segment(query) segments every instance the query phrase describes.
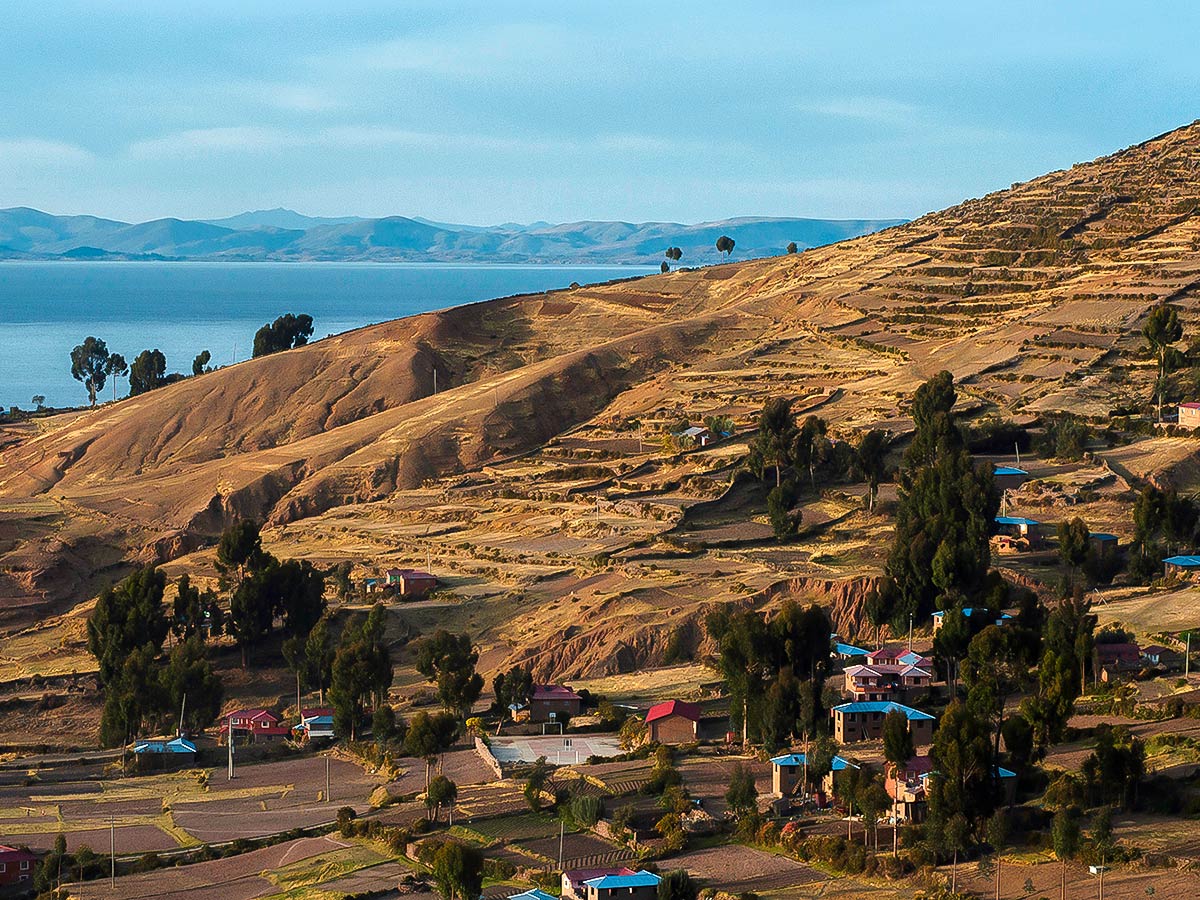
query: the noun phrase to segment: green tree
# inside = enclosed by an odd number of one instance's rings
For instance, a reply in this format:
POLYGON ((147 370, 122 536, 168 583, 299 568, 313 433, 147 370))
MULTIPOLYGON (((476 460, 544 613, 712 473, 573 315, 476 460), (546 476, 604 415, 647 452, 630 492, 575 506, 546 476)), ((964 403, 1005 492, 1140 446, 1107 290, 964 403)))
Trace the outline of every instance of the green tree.
POLYGON ((121 661, 121 665, 106 685, 104 694, 105 700, 101 715, 100 738, 103 747, 122 746, 141 733, 144 724, 158 716, 166 704, 155 666, 156 650, 148 643, 130 651, 121 661))
POLYGON ((457 787, 455 783, 444 775, 438 775, 431 780, 427 788, 425 806, 433 811, 433 819, 436 823, 440 817, 440 812, 443 806, 452 807, 457 797, 457 787))
POLYGON ((875 429, 866 433, 862 438, 856 450, 855 464, 868 486, 868 511, 873 513, 880 483, 886 473, 886 459, 891 440, 886 432, 875 429))
POLYGON ((439 893, 444 900, 476 900, 481 896, 483 877, 483 855, 476 847, 448 839, 435 852, 431 861, 431 868, 439 893))
POLYGON ((1055 814, 1052 824, 1052 846, 1056 857, 1061 862, 1060 896, 1065 900, 1066 894, 1066 867, 1067 861, 1074 858, 1079 850, 1081 833, 1077 815, 1074 810, 1063 808, 1055 814))
POLYGON ((786 253, 790 255, 798 253, 798 247, 796 241, 788 242, 786 249, 786 253))
MULTIPOLYGON (((982 630, 971 640, 963 668, 964 682, 967 688, 967 705, 973 714, 988 723, 993 737, 992 760, 998 764, 1004 723, 1004 712, 1009 697, 1023 689, 1028 681, 1028 668, 1024 662, 1020 646, 1013 646, 1012 639, 1019 636, 1014 628, 992 624, 982 630)), ((1000 788, 997 780, 994 788, 1000 788)))
POLYGON ((972 834, 981 836, 985 821, 996 808, 998 797, 991 741, 987 723, 962 702, 953 700, 939 722, 930 754, 937 776, 932 778, 929 793, 929 819, 931 829, 947 828, 955 815, 964 815, 972 834))
POLYGON ((722 235, 717 240, 715 245, 718 252, 726 253, 727 256, 731 254, 735 246, 735 241, 728 236, 722 235))
POLYGON ((269 635, 273 627, 276 609, 272 571, 274 566, 253 572, 239 583, 230 600, 229 621, 229 632, 234 638, 240 650, 242 667, 246 668, 249 664, 249 651, 269 635))
POLYGON ((154 566, 148 566, 132 574, 113 587, 102 591, 86 626, 88 648, 98 663, 100 680, 106 687, 114 683, 128 656, 135 650, 149 647, 151 660, 160 651, 169 629, 163 603, 166 576, 154 566))
POLYGON ((551 769, 544 756, 538 758, 532 766, 523 791, 526 802, 532 811, 537 812, 541 809, 542 799, 542 791, 549 779, 551 769))
POLYGON ((660 878, 657 891, 657 900, 697 900, 698 894, 698 887, 687 871, 682 869, 676 869, 664 873, 660 878))
POLYGON ((1158 376, 1156 382, 1156 389, 1158 408, 1158 420, 1162 422, 1162 408, 1165 379, 1171 370, 1173 361, 1178 355, 1172 346, 1183 338, 1183 330, 1176 307, 1162 303, 1152 309, 1143 327, 1143 334, 1151 351, 1156 355, 1158 363, 1158 376))
POLYGON ((749 766, 745 764, 737 764, 731 773, 725 799, 731 811, 739 818, 757 811, 758 793, 754 776, 749 766))
POLYGON ((74 379, 83 383, 88 393, 90 404, 94 406, 99 392, 103 389, 108 373, 109 354, 105 342, 94 337, 89 336, 70 353, 71 365, 71 374, 74 379))
POLYGON ((116 353, 112 353, 109 357, 106 366, 106 373, 113 378, 113 394, 114 402, 116 399, 116 381, 118 377, 123 377, 127 375, 129 371, 129 366, 122 354, 116 353))
POLYGON ((943 371, 917 389, 911 409, 915 430, 899 475, 899 499, 893 543, 886 565, 887 580, 883 596, 889 620, 897 630, 905 628, 910 615, 922 620, 931 613, 939 596, 944 609, 975 596, 984 588, 990 563, 989 537, 998 502, 989 471, 977 469, 951 413, 955 398, 952 376, 943 371))
POLYGON ((493 679, 493 689, 494 699, 492 710, 503 719, 514 708, 523 708, 527 706, 532 696, 534 685, 532 674, 528 668, 516 664, 506 672, 498 672, 493 679))
MULTIPOLYGON (((915 748, 907 718, 904 713, 898 710, 893 710, 886 715, 883 725, 884 758, 892 769, 893 775, 898 781, 900 772, 906 769, 909 762, 915 755, 915 748)), ((893 829, 893 856, 898 856, 898 824, 893 829)), ((898 816, 893 802, 893 820, 898 822, 898 816)))
POLYGON ((822 453, 822 448, 829 443, 826 438, 827 426, 823 419, 816 416, 807 416, 799 430, 794 432, 790 455, 791 461, 796 467, 807 470, 810 477, 810 486, 815 489, 815 472, 818 459, 822 453))
POLYGON ((224 697, 224 687, 207 656, 203 638, 197 633, 180 642, 171 650, 161 674, 161 684, 170 713, 183 712, 185 726, 197 732, 212 724, 220 713, 224 697))
POLYGON ((761 464, 760 471, 767 466, 773 466, 775 471, 775 481, 778 488, 782 483, 781 469, 791 463, 791 451, 793 443, 798 432, 791 406, 793 401, 782 398, 773 398, 766 401, 759 417, 758 432, 750 444, 751 458, 761 464))
POLYGON ((404 750, 410 756, 423 759, 426 764, 426 786, 430 785, 432 768, 438 757, 452 746, 459 733, 459 721, 453 714, 444 712, 432 714, 423 711, 418 713, 410 720, 404 740, 404 750))
POLYGON ((211 360, 211 354, 209 350, 205 349, 200 352, 194 359, 192 365, 192 372, 193 376, 198 376, 213 371, 208 365, 211 360))
POLYGON ((129 372, 130 395, 134 396, 142 394, 162 386, 166 383, 166 357, 158 348, 153 350, 143 350, 134 360, 130 367, 129 372))
POLYGON ((1060 558, 1070 568, 1072 579, 1087 559, 1090 546, 1090 533, 1088 527, 1081 517, 1076 517, 1068 521, 1061 522, 1058 527, 1058 546, 1060 558))
POLYGON ((794 508, 797 498, 797 491, 794 481, 789 477, 782 484, 771 489, 767 496, 767 506, 768 516, 776 539, 782 542, 794 537, 798 533, 802 520, 802 512, 794 508))
POLYGON ((240 580, 267 564, 271 558, 262 548, 260 525, 252 519, 243 519, 225 529, 218 543, 216 566, 223 578, 240 580))
POLYGON ((436 683, 439 697, 445 709, 453 710, 462 715, 469 710, 482 691, 483 678, 474 671, 478 658, 478 652, 472 645, 469 634, 454 635, 440 628, 435 634, 419 644, 416 659, 416 668, 428 681, 436 683))
POLYGON ((253 347, 253 357, 259 357, 305 345, 313 333, 313 318, 306 314, 296 315, 289 313, 279 317, 272 323, 263 326, 255 333, 253 347))
MULTIPOLYGON (((389 649, 384 641, 383 628, 384 608, 378 603, 360 627, 348 626, 343 632, 340 644, 333 658, 331 670, 329 696, 334 709, 335 729, 355 740, 367 706, 377 707, 383 703, 386 692, 393 679, 393 670, 389 649)), ((417 720, 415 717, 409 734, 417 720)))
POLYGON ((327 616, 321 618, 313 627, 305 641, 304 656, 305 667, 302 676, 303 683, 319 692, 320 702, 324 704, 326 691, 330 688, 333 663, 337 649, 329 630, 329 620, 327 616))
POLYGON ((377 745, 383 748, 396 744, 402 744, 406 729, 403 723, 398 721, 393 707, 385 703, 377 707, 373 714, 371 722, 371 733, 377 745))
POLYGON ((41 411, 43 409, 46 399, 44 395, 36 394, 31 397, 31 402, 35 407, 37 411, 41 411))

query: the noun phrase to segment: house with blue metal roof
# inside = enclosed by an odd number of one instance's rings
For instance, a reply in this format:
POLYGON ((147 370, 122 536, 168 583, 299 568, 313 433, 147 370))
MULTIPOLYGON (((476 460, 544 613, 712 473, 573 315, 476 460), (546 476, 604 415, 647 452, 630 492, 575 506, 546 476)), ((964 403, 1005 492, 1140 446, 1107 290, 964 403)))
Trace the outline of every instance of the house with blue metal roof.
POLYGON ((1029 473, 1025 470, 1015 466, 994 466, 993 471, 993 481, 997 490, 1002 491, 1018 488, 1031 478, 1029 473))
POLYGON ((643 870, 627 875, 605 875, 585 881, 586 892, 586 900, 615 900, 627 898, 631 900, 656 900, 660 878, 657 874, 643 870))
MULTIPOLYGON (((798 789, 802 788, 805 775, 806 757, 805 753, 789 753, 772 758, 772 790, 774 795, 781 798, 793 796, 798 789)), ((849 768, 856 769, 861 767, 838 754, 832 759, 831 771, 822 778, 822 789, 828 796, 834 793, 834 775, 849 768)))
POLYGON ((193 742, 183 737, 178 737, 172 740, 161 739, 141 740, 135 743, 132 749, 136 766, 141 771, 184 768, 194 765, 196 759, 197 749, 193 742))
MULTIPOLYGON (((945 611, 939 610, 932 613, 933 625, 933 630, 935 634, 941 629, 944 620, 945 611)), ((989 612, 986 608, 965 607, 961 610, 968 619, 973 619, 976 615, 985 615, 989 612)), ((994 619, 992 624, 999 626, 1003 626, 1012 620, 1012 616, 1002 612, 994 619)))
POLYGON ((508 896, 507 900, 559 900, 559 898, 538 889, 532 889, 524 892, 508 896))
POLYGON ((905 717, 915 745, 931 744, 935 716, 892 701, 857 701, 838 705, 831 709, 830 714, 833 720, 833 737, 841 744, 882 738, 884 719, 892 712, 901 712, 905 717))
POLYGON ((1200 571, 1200 555, 1177 555, 1163 559, 1164 569, 1164 574, 1169 575, 1193 576, 1200 571))

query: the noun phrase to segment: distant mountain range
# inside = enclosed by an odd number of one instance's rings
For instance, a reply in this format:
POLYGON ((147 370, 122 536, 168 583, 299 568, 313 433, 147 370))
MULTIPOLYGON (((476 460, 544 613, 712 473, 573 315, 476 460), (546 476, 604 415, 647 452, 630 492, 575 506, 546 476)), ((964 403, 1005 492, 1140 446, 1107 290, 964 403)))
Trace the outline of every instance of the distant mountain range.
POLYGON ((837 220, 747 217, 695 224, 584 221, 558 224, 543 222, 478 226, 443 223, 421 218, 309 217, 284 208, 250 212, 216 220, 159 219, 136 224, 89 216, 56 216, 27 207, 0 209, 0 259, 145 259, 249 261, 382 261, 492 263, 658 264, 668 247, 682 248, 681 266, 711 263, 727 258, 715 249, 716 238, 726 234, 735 240, 733 260, 781 254, 792 240, 804 250, 902 224, 904 220, 837 220))

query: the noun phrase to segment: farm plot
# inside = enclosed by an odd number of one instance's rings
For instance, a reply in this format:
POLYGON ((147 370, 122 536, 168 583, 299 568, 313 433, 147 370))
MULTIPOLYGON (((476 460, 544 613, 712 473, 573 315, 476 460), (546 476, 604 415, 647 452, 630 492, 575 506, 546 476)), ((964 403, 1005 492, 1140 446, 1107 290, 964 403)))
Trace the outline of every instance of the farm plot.
POLYGON ((580 771, 598 780, 615 796, 619 796, 638 792, 649 780, 651 764, 648 760, 635 760, 631 761, 590 765, 580 771))
POLYGON ((526 811, 528 807, 524 797, 522 784, 512 781, 503 781, 460 788, 455 806, 456 815, 471 820, 510 815, 526 811))
POLYGON ((730 893, 753 891, 761 894, 797 886, 812 884, 825 880, 827 876, 812 867, 793 859, 738 845, 727 845, 694 851, 680 855, 673 860, 672 865, 687 869, 692 875, 701 879, 709 886, 717 887, 730 893))
MULTIPOLYGON (((618 865, 634 858, 629 850, 610 843, 590 833, 568 833, 562 836, 562 858, 563 866, 568 869, 605 867, 618 865)), ((517 846, 545 859, 557 862, 559 851, 559 835, 546 838, 522 841, 517 846)))
MULTIPOLYGON (((493 781, 495 776, 491 768, 484 763, 473 748, 449 751, 441 756, 435 771, 446 776, 460 786, 478 784, 493 781)), ((395 761, 406 770, 399 778, 388 784, 389 793, 396 795, 404 795, 423 791, 425 787, 425 762, 419 759, 403 758, 395 761)))
MULTIPOLYGON (((116 881, 116 890, 110 893, 105 885, 102 894, 132 900, 252 900, 275 892, 277 887, 262 874, 323 854, 333 854, 352 845, 333 836, 304 838, 232 857, 120 877, 116 881)), ((64 885, 72 896, 94 896, 100 893, 95 883, 64 885)))
MULTIPOLYGON (((1110 900, 1144 900, 1148 896, 1179 898, 1200 896, 1200 874, 1182 869, 1128 869, 1114 868, 1104 876, 1104 896, 1110 900)), ((1033 882, 1034 896, 1059 896, 1061 868, 1056 864, 1021 865, 1010 864, 1001 866, 1001 897, 1022 897, 1030 895, 1025 889, 1026 878, 1033 882)), ((1084 866, 1069 865, 1066 872, 1066 897, 1093 897, 1097 895, 1099 881, 1084 866)), ((975 871, 975 866, 959 866, 959 885, 961 889, 990 896, 995 886, 994 878, 982 878, 975 871)))
POLYGON ((718 817, 724 813, 727 807, 725 796, 735 768, 741 765, 748 765, 755 776, 756 785, 760 796, 771 792, 771 777, 769 765, 747 757, 697 758, 680 761, 679 768, 685 786, 692 797, 702 801, 703 807, 709 814, 718 817))

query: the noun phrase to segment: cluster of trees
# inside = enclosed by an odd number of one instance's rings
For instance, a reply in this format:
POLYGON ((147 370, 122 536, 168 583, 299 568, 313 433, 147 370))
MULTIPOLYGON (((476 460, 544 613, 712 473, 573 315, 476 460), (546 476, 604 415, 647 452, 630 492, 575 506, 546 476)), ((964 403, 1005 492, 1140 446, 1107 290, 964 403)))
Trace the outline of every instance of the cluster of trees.
MULTIPOLYGON (((72 350, 70 355, 72 376, 83 384, 88 392, 89 402, 94 406, 99 394, 111 376, 114 386, 113 395, 116 400, 116 378, 128 375, 131 396, 135 396, 185 378, 181 373, 166 373, 167 363, 165 355, 158 349, 144 350, 135 357, 131 365, 122 354, 110 352, 103 340, 90 336, 72 350)), ((193 376, 213 371, 208 364, 212 357, 208 350, 204 350, 192 361, 193 376)), ((40 395, 33 400, 39 409, 44 400, 40 395)))
POLYGON ((706 630, 719 649, 719 664, 730 692, 731 728, 742 730, 745 739, 762 744, 769 750, 787 746, 797 736, 815 737, 829 729, 821 692, 830 667, 829 639, 831 624, 826 612, 815 604, 806 608, 788 600, 771 620, 756 612, 723 605, 711 610, 706 618, 706 630))
POLYGON ((678 262, 682 256, 682 250, 678 247, 668 247, 664 254, 666 258, 661 265, 661 270, 664 274, 670 270, 670 266, 668 260, 678 262))
POLYGON ((1143 326, 1143 335, 1151 352, 1155 355, 1158 365, 1158 373, 1155 381, 1154 392, 1157 402, 1158 421, 1162 422, 1162 408, 1170 373, 1181 367, 1184 362, 1184 355, 1173 346, 1183 338, 1183 330, 1176 307, 1163 303, 1154 307, 1143 326))
POLYGON ((890 624, 897 631, 905 630, 911 618, 922 622, 935 610, 973 604, 985 588, 990 562, 989 538, 999 503, 990 472, 976 467, 952 412, 956 396, 951 374, 943 371, 917 389, 911 408, 915 431, 899 472, 899 497, 893 543, 886 564, 886 581, 868 605, 867 614, 874 625, 890 624))
POLYGON ((886 458, 890 443, 890 437, 883 431, 873 430, 863 435, 857 447, 829 437, 827 423, 818 416, 809 416, 799 424, 792 409, 793 399, 773 398, 766 401, 759 417, 758 431, 751 443, 747 464, 757 476, 764 479, 768 470, 773 470, 775 486, 768 495, 768 512, 776 536, 782 539, 795 535, 801 524, 801 515, 794 507, 801 490, 797 475, 806 474, 809 487, 815 490, 819 481, 832 482, 855 476, 861 477, 868 484, 868 507, 873 512, 879 484, 886 475, 886 458))
POLYGON ((1200 508, 1192 498, 1180 494, 1173 488, 1164 491, 1152 485, 1146 485, 1138 496, 1133 508, 1134 541, 1130 551, 1130 568, 1132 576, 1145 583, 1161 574, 1161 559, 1173 552, 1173 548, 1193 548, 1200 533, 1200 508))
POLYGON ((194 603, 199 602, 186 582, 180 584, 188 598, 183 605, 189 618, 169 618, 163 601, 166 582, 163 572, 150 565, 102 592, 87 623, 87 644, 98 665, 98 676, 106 697, 101 718, 100 736, 103 746, 120 746, 141 733, 144 727, 156 728, 179 722, 183 727, 202 728, 210 724, 220 711, 224 689, 207 658, 203 627, 193 626, 194 603), (163 652, 164 641, 172 630, 182 639, 167 653, 163 652))
POLYGON ((296 315, 289 313, 276 318, 272 323, 263 325, 255 334, 253 344, 253 357, 255 358, 305 345, 313 333, 313 318, 307 314, 296 315))

